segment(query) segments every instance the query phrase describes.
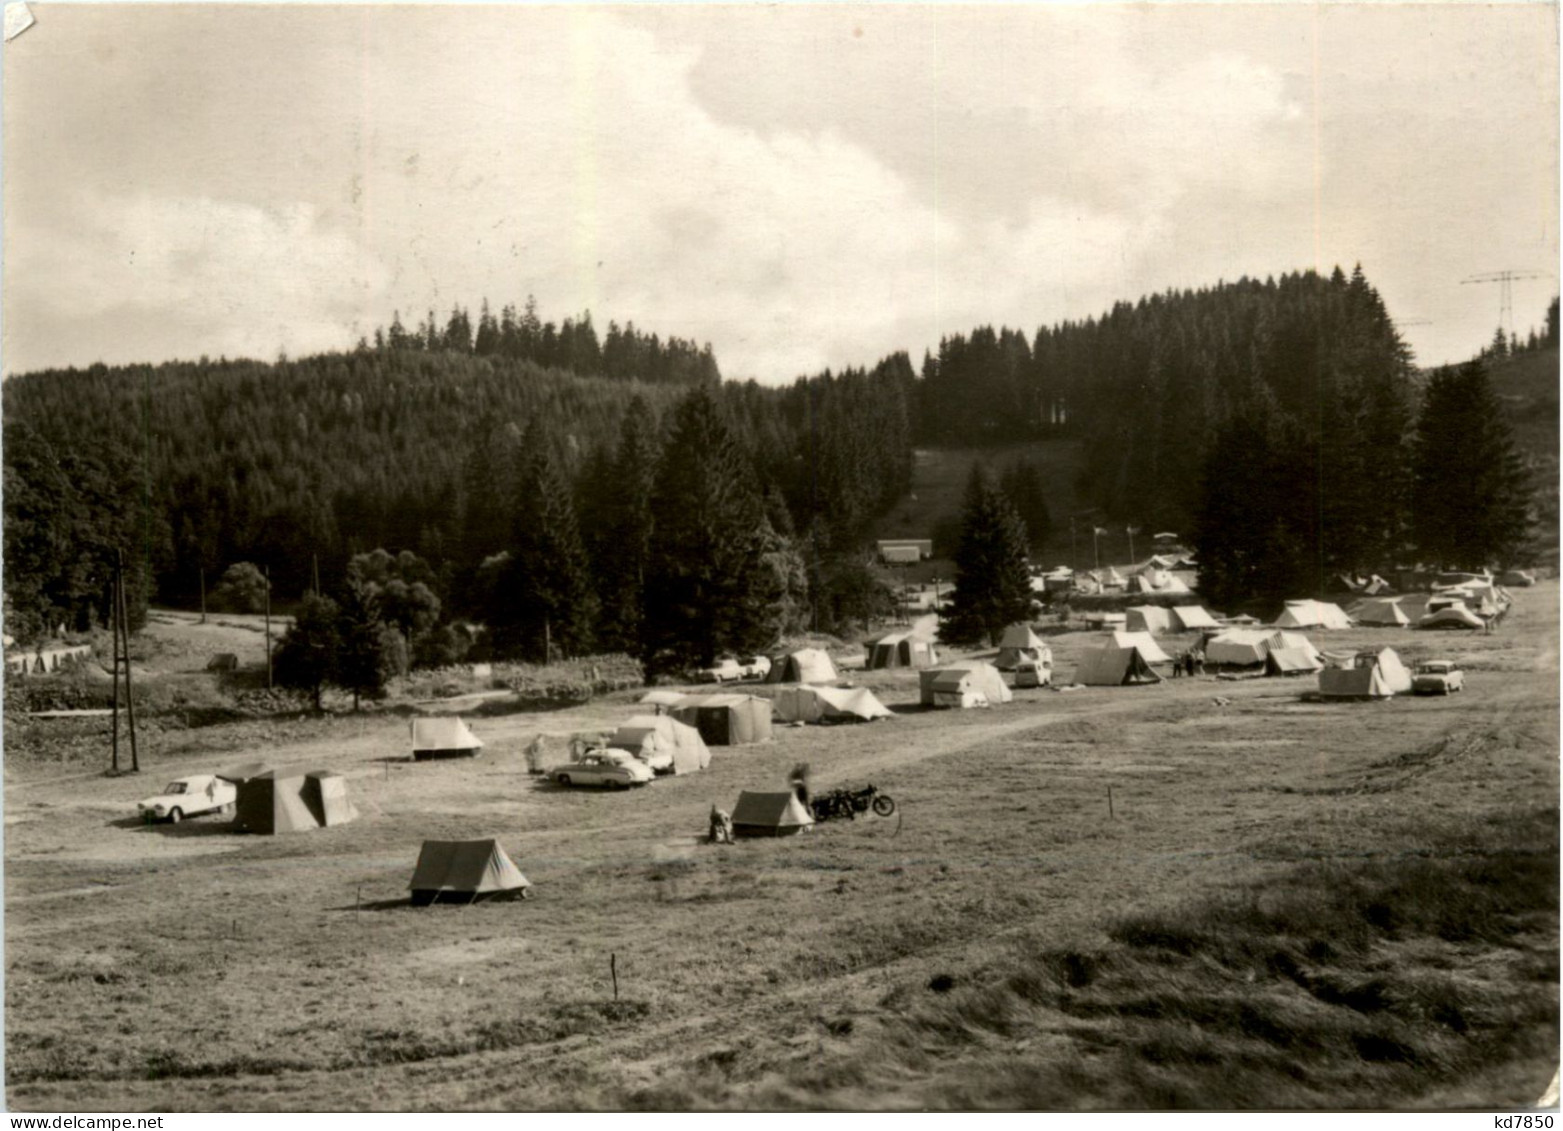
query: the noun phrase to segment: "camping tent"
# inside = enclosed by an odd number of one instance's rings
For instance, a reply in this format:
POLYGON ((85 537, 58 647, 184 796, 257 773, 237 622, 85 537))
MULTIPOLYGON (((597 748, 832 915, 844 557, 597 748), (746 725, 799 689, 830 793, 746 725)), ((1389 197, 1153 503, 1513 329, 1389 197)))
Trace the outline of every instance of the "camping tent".
POLYGON ((1272 648, 1268 652, 1265 661, 1266 674, 1285 676, 1314 673, 1324 667, 1318 656, 1308 649, 1300 648, 1272 648))
POLYGON ((834 664, 828 654, 821 650, 809 648, 781 654, 772 658, 772 667, 765 680, 769 683, 829 683, 839 678, 834 664))
POLYGON ((646 693, 638 702, 643 705, 652 705, 657 708, 657 713, 662 713, 664 708, 670 708, 682 703, 686 696, 684 692, 657 689, 646 693))
POLYGON ((464 902, 473 902, 481 897, 510 892, 521 894, 531 885, 494 838, 466 841, 424 841, 409 887, 414 905, 427 905, 441 898, 454 898, 464 902))
POLYGON ((265 770, 247 778, 238 784, 234 827, 242 831, 268 835, 318 828, 321 824, 305 798, 309 794, 319 800, 318 787, 307 786, 305 774, 265 770))
POLYGON ((706 745, 738 745, 770 741, 772 737, 772 704, 770 700, 748 695, 728 693, 688 697, 670 709, 671 716, 681 723, 695 728, 706 745))
POLYGON ((1504 586, 1525 587, 1535 586, 1536 578, 1531 572, 1517 569, 1506 570, 1501 576, 1500 581, 1504 586))
POLYGON ((1487 585, 1492 583, 1493 578, 1490 572, 1484 570, 1479 572, 1445 571, 1437 574, 1434 581, 1435 587, 1461 586, 1470 583, 1487 585))
POLYGON ((922 668, 932 666, 938 662, 937 654, 931 642, 908 631, 881 634, 865 641, 866 655, 866 667, 871 670, 901 668, 922 668))
POLYGON ((434 718, 414 718, 411 723, 413 755, 415 761, 448 757, 475 756, 484 744, 467 727, 461 719, 456 717, 438 717, 434 718))
POLYGON ((1384 647, 1362 651, 1357 655, 1356 667, 1373 666, 1377 668, 1383 681, 1393 694, 1406 694, 1412 690, 1412 675, 1392 648, 1384 647))
POLYGON ((1075 683, 1090 686, 1112 686, 1161 682, 1161 677, 1149 666, 1140 649, 1108 643, 1082 654, 1074 679, 1075 683))
POLYGON ((732 813, 734 834, 741 837, 780 836, 794 835, 804 831, 815 822, 808 810, 793 792, 762 792, 742 791, 732 813))
POLYGON ((320 826, 332 826, 349 823, 359 816, 348 795, 346 778, 332 771, 314 771, 305 775, 303 799, 320 826))
POLYGON ((1469 609, 1462 605, 1450 605, 1421 617, 1415 626, 1419 629, 1481 629, 1484 625, 1483 620, 1469 609))
POLYGON ((1158 646, 1149 633, 1141 631, 1113 631, 1111 643, 1120 648, 1135 648, 1147 664, 1171 662, 1171 658, 1158 646))
POLYGON ((1366 650, 1353 654, 1344 663, 1331 665, 1320 672, 1320 695, 1325 698, 1383 698, 1410 692, 1412 687, 1412 676, 1392 648, 1366 650))
POLYGON ((778 690, 775 702, 776 717, 785 722, 821 723, 848 721, 869 721, 893 716, 891 712, 867 689, 850 689, 815 687, 792 687, 778 690))
POLYGON ((672 756, 671 772, 678 775, 705 769, 710 765, 710 751, 698 730, 668 715, 639 715, 632 717, 620 726, 606 742, 609 747, 625 750, 647 762, 656 760, 656 755, 665 752, 672 756))
POLYGON ((1229 628, 1208 639, 1205 648, 1206 663, 1220 666, 1247 667, 1264 664, 1272 651, 1282 650, 1299 652, 1311 661, 1318 660, 1318 651, 1303 634, 1268 629, 1229 628))
POLYGON ((1285 602, 1285 608, 1275 622, 1277 628, 1302 628, 1315 627, 1325 629, 1347 629, 1351 627, 1350 618, 1335 604, 1308 599, 1285 602))
POLYGON ((1219 624, 1202 606, 1195 605, 1191 606, 1176 606, 1169 612, 1173 631, 1191 632, 1207 629, 1219 629, 1219 624))
POLYGON ((1009 702, 1013 697, 1000 672, 990 664, 980 661, 968 661, 935 669, 926 669, 920 673, 920 702, 926 706, 955 707, 963 708, 1009 702))
POLYGON ((227 672, 235 672, 238 668, 238 660, 236 655, 232 653, 217 653, 211 657, 206 666, 206 671, 227 672))
POLYGON ((999 653, 993 665, 1002 670, 1014 670, 1022 660, 1031 660, 1043 666, 1051 666, 1052 655, 1049 646, 1036 635, 1029 624, 1020 623, 1008 626, 1004 631, 999 644, 999 653))
POLYGON ((1352 616, 1359 624, 1369 626, 1404 626, 1410 624, 1410 619, 1401 606, 1399 597, 1383 597, 1364 600, 1353 608, 1352 616))
POLYGON ((1172 620, 1167 609, 1159 606, 1143 605, 1126 608, 1126 627, 1132 631, 1151 633, 1167 632, 1172 630, 1172 620))

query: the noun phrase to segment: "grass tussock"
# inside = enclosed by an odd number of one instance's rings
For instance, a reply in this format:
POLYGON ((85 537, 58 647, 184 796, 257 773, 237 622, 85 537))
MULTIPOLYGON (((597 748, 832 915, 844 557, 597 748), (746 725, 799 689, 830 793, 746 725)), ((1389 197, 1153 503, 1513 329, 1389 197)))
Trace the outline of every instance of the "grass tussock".
POLYGON ((931 1045, 952 1052, 973 1044, 995 1046, 983 1072, 941 1086, 936 1104, 957 1107, 1189 1109, 1383 1107, 1424 1092, 1429 1073, 1453 1082, 1510 1061, 1555 1052, 1558 1028, 1556 941, 1558 870, 1555 811, 1524 821, 1533 849, 1504 844, 1488 852, 1297 867, 1284 883, 1126 917, 1109 926, 1106 945, 1095 951, 1034 949, 986 985, 916 1002, 891 1023, 891 1047, 922 1058, 931 1045), (1050 1054, 1041 1073, 1017 1046, 1063 1032, 1070 1048, 1050 1054))

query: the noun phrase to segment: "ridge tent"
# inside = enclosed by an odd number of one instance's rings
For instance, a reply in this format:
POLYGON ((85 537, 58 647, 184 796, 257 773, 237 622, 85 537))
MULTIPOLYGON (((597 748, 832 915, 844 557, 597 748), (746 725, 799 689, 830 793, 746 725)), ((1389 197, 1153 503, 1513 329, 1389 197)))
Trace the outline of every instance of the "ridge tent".
POLYGON ((1450 605, 1429 613, 1418 620, 1415 626, 1419 629, 1480 629, 1484 627, 1484 621, 1464 605, 1450 605))
MULTIPOLYGON (((306 777, 301 773, 285 773, 274 770, 266 770, 247 778, 238 785, 234 826, 237 830, 264 835, 270 835, 318 828, 321 824, 306 800, 306 777)), ((308 791, 318 799, 318 787, 308 787, 308 791)))
POLYGON ((1319 659, 1307 650, 1299 648, 1270 648, 1265 661, 1266 674, 1286 676, 1301 674, 1310 674, 1320 670, 1323 666, 1319 659))
POLYGON ((480 898, 510 892, 522 894, 532 885, 505 852, 496 839, 453 841, 428 840, 423 842, 409 887, 414 905, 426 906, 441 898, 454 897, 463 902, 474 902, 480 898))
POLYGON ((483 744, 458 717, 433 717, 429 718, 416 718, 411 721, 411 730, 414 761, 450 757, 475 756, 483 744))
POLYGON ((770 741, 772 737, 772 704, 770 700, 748 695, 729 693, 687 698, 669 710, 673 718, 687 726, 694 727, 707 745, 739 745, 770 741))
POLYGON ((1194 605, 1192 606, 1176 606, 1170 612, 1173 631, 1197 631, 1205 629, 1219 629, 1219 624, 1202 606, 1194 605))
POLYGON ((828 654, 821 650, 809 648, 781 654, 772 658, 772 667, 765 680, 769 683, 830 683, 839 678, 836 668, 828 654))
POLYGON ((782 836, 795 835, 804 831, 814 823, 812 816, 794 792, 764 792, 742 791, 732 813, 733 831, 738 837, 782 836))
POLYGON ((1121 648, 1126 647, 1137 649, 1147 664, 1171 662, 1171 658, 1159 647, 1149 633, 1141 631, 1113 631, 1111 635, 1113 645, 1121 648))
POLYGON ((920 702, 926 706, 967 708, 1009 702, 1013 697, 1000 672, 990 664, 980 661, 966 661, 936 669, 926 669, 920 673, 920 702))
POLYGON ((1365 600, 1353 608, 1352 616, 1360 624, 1370 626, 1405 626, 1410 624, 1410 619, 1401 606, 1399 597, 1384 597, 1365 600))
POLYGON ((1122 647, 1109 643, 1082 654, 1073 682, 1087 686, 1116 686, 1134 684, 1145 684, 1161 682, 1161 677, 1149 666, 1140 650, 1131 646, 1122 647))
POLYGON ((1530 587, 1536 585, 1536 579, 1530 571, 1513 569, 1504 572, 1499 579, 1502 585, 1517 587, 1530 587))
POLYGON ((1378 574, 1373 574, 1368 582, 1361 591, 1364 596, 1373 597, 1383 595, 1391 591, 1391 584, 1378 574))
POLYGON ((993 665, 1002 670, 1013 670, 1024 660, 1030 660, 1042 666, 1051 667, 1052 655, 1050 647, 1036 635, 1029 624, 1014 624, 1005 628, 999 643, 999 651, 993 665))
POLYGON ((1270 647, 1270 631, 1264 629, 1242 628, 1229 628, 1210 638, 1205 647, 1206 661, 1213 664, 1237 666, 1248 666, 1264 663, 1270 647))
POLYGON ((1435 576, 1434 585, 1440 588, 1470 584, 1491 584, 1493 579, 1490 572, 1483 570, 1479 572, 1446 571, 1440 572, 1435 576))
POLYGON ((356 820, 359 815, 348 796, 346 778, 332 771, 314 771, 305 775, 305 783, 302 795, 305 803, 320 826, 335 826, 356 820))
POLYGON ((780 689, 775 700, 776 717, 785 722, 799 722, 810 723, 852 721, 871 721, 892 716, 892 712, 882 704, 872 692, 864 688, 847 689, 804 686, 780 689))
POLYGON ((867 670, 903 668, 922 668, 935 665, 938 661, 937 654, 932 643, 909 631, 882 634, 865 641, 867 670))
POLYGON ((1376 665, 1350 668, 1327 667, 1319 672, 1319 694, 1326 699, 1387 699, 1394 694, 1382 677, 1376 665))
POLYGON ((238 670, 238 660, 236 655, 232 653, 219 653, 212 656, 206 666, 206 671, 212 671, 230 673, 238 670))
POLYGON ((672 774, 679 775, 706 769, 710 763, 710 752, 699 731, 669 715, 636 715, 627 720, 608 739, 606 746, 626 751, 648 763, 664 751, 672 756, 672 774))
POLYGON ((1172 631, 1172 619, 1166 607, 1144 605, 1126 608, 1126 628, 1132 631, 1151 633, 1158 633, 1172 631))
POLYGON ((1277 628, 1296 628, 1349 629, 1352 625, 1349 617, 1335 604, 1308 599, 1285 602, 1285 608, 1275 622, 1277 628))

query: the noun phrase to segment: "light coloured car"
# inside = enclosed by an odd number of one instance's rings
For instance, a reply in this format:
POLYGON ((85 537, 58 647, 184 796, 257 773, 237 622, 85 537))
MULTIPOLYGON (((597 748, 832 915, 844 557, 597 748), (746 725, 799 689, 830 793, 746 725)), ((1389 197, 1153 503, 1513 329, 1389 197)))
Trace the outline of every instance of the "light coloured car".
POLYGON ((1414 694, 1437 694, 1446 695, 1463 690, 1463 672, 1451 661, 1428 661, 1419 665, 1413 677, 1412 690, 1414 694))
POLYGON ((744 678, 745 674, 744 669, 734 657, 722 657, 711 667, 697 670, 694 674, 695 682, 710 682, 719 684, 728 681, 735 681, 744 678))
POLYGON ((761 654, 739 658, 738 663, 744 678, 757 679, 764 679, 770 672, 772 665, 771 657, 761 654))
POLYGON ((176 824, 185 818, 215 812, 230 813, 236 803, 237 791, 232 783, 211 775, 193 775, 170 782, 161 793, 138 802, 138 810, 145 819, 151 821, 166 820, 176 824))
POLYGON ((654 774, 651 768, 628 753, 614 749, 601 749, 588 752, 571 762, 550 770, 548 777, 559 785, 599 786, 605 788, 628 788, 635 785, 643 785, 653 780, 654 774))

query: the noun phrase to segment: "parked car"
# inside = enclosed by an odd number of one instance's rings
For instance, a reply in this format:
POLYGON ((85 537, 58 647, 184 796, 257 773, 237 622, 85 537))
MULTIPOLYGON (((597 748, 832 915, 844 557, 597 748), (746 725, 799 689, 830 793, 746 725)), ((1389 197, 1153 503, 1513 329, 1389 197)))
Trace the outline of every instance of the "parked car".
POLYGON ((1413 677, 1412 690, 1414 694, 1439 694, 1446 695, 1463 690, 1463 672, 1451 661, 1428 661, 1419 665, 1413 677))
POLYGON ((215 812, 232 813, 237 797, 237 790, 233 784, 211 775, 192 775, 169 783, 160 794, 138 802, 138 810, 147 821, 167 820, 176 824, 185 818, 215 812))
POLYGON ((744 678, 744 670, 736 659, 732 657, 722 657, 711 667, 697 670, 694 674, 695 682, 711 682, 719 684, 728 681, 734 681, 744 678))
POLYGON ((601 749, 588 752, 571 762, 550 770, 548 775, 550 779, 560 785, 600 786, 606 788, 627 788, 653 781, 654 774, 651 768, 628 753, 613 749, 601 749))
POLYGON ((745 679, 763 679, 769 675, 773 663, 768 655, 759 654, 741 658, 737 661, 745 679))

